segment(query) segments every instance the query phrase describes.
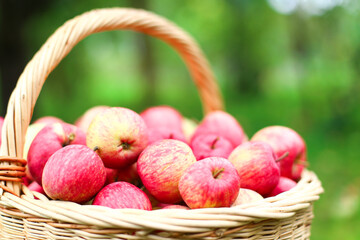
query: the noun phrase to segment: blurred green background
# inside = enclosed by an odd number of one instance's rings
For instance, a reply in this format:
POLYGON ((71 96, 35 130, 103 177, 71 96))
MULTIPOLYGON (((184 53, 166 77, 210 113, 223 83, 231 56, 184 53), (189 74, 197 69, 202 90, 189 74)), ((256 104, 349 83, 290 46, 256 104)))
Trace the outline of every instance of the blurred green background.
MULTIPOLYGON (((360 27, 360 3, 356 0, 274 0, 262 1, 240 0, 196 0, 176 1, 154 0, 100 0, 77 1, 65 0, 13 1, 1 0, 1 69, 1 115, 5 114, 8 97, 25 65, 53 32, 68 19, 91 9, 115 6, 145 8, 171 20, 191 34, 198 42, 208 59, 219 83, 226 105, 226 110, 237 118, 250 138, 257 130, 269 125, 283 125, 291 127, 300 133, 307 143, 308 149, 309 168, 317 173, 326 191, 315 205, 315 217, 312 227, 312 239, 320 240, 339 239, 360 239, 360 127, 360 27)), ((80 42, 50 75, 41 93, 35 108, 33 119, 48 115, 56 116, 73 123, 87 108, 97 105, 124 106, 139 112, 152 105, 166 104, 175 107, 187 117, 201 120, 203 115, 197 91, 182 60, 173 50, 161 41, 136 33, 125 31, 94 34, 80 42)))

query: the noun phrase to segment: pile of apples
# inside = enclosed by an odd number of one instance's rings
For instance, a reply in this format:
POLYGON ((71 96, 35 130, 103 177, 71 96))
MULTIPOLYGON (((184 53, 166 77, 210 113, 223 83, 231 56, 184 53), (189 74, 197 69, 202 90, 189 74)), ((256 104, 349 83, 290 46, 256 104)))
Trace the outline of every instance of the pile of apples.
POLYGON ((23 181, 31 190, 40 192, 52 199, 104 206, 112 208, 131 208, 149 210, 167 208, 175 208, 188 209, 218 207, 232 207, 261 200, 287 191, 296 185, 306 164, 306 146, 301 136, 292 129, 282 126, 268 126, 258 131, 249 139, 236 119, 224 111, 215 111, 207 114, 199 124, 194 121, 184 117, 175 109, 169 106, 157 106, 149 108, 139 114, 127 108, 119 107, 96 106, 88 110, 73 124, 66 123, 57 117, 42 117, 28 127, 23 156, 28 160, 26 176, 23 181))

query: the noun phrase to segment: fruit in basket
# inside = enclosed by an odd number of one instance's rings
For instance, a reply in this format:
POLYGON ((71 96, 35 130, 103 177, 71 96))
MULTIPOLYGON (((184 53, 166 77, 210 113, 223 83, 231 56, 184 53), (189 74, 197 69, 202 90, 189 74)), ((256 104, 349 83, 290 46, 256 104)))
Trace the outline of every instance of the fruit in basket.
POLYGON ((29 170, 32 177, 42 186, 42 175, 44 167, 50 156, 58 150, 68 145, 77 144, 86 145, 86 137, 84 132, 75 126, 70 124, 64 123, 53 123, 55 124, 50 124, 41 129, 32 142, 29 149, 27 158, 29 170))
POLYGON ((106 106, 94 106, 86 111, 84 114, 75 121, 74 125, 78 127, 84 131, 86 133, 91 123, 95 116, 104 110, 108 109, 110 107, 106 106))
POLYGON ((58 150, 48 160, 44 168, 42 178, 42 185, 45 192, 50 198, 79 203, 83 203, 88 201, 96 195, 104 185, 106 177, 105 168, 101 159, 93 150, 83 145, 69 145, 58 150))
POLYGON ((140 115, 144 120, 146 124, 149 129, 163 127, 161 128, 166 128, 178 130, 178 131, 182 132, 182 120, 183 118, 181 114, 175 109, 169 106, 156 106, 145 109, 142 113, 141 111, 140 115))
POLYGON ((141 185, 141 181, 137 170, 137 163, 135 163, 127 167, 123 168, 117 170, 117 181, 123 181, 128 182, 136 186, 140 186, 141 185))
POLYGON ((196 162, 187 169, 181 177, 179 184, 179 189, 181 196, 185 202, 191 209, 198 208, 223 207, 229 207, 236 201, 240 187, 240 178, 234 166, 225 158, 211 157, 196 162))
POLYGON ((259 193, 250 189, 240 188, 238 195, 235 201, 232 205, 232 207, 244 204, 252 203, 264 199, 259 193))
POLYGON ((295 131, 287 127, 281 126, 270 126, 257 131, 251 139, 253 141, 262 141, 266 142, 271 145, 277 157, 279 158, 287 154, 288 155, 279 162, 280 165, 281 175, 287 177, 296 181, 300 179, 303 170, 307 160, 306 153, 306 146, 304 141, 300 135, 295 131))
POLYGON ((143 119, 136 113, 130 109, 119 107, 113 107, 100 112, 93 120, 88 129, 86 138, 87 146, 96 151, 104 162, 105 167, 117 169, 131 165, 136 161, 139 155, 148 144, 148 135, 147 128, 143 119))
POLYGON ((33 123, 32 125, 31 123, 27 129, 27 131, 25 137, 24 149, 23 154, 24 159, 27 159, 27 155, 32 142, 36 136, 47 124, 43 123, 33 123))
POLYGON ((106 176, 106 180, 104 186, 108 185, 114 182, 118 181, 118 171, 117 169, 105 168, 106 176))
POLYGON ((185 170, 194 163, 196 162, 196 159, 192 152, 191 148, 183 142, 176 140, 166 139, 164 140, 158 141, 150 145, 142 152, 137 161, 137 169, 140 177, 145 187, 149 192, 152 195, 159 201, 163 203, 176 203, 182 200, 179 192, 178 185, 180 178, 185 170))
POLYGON ((230 141, 229 141, 225 138, 214 134, 208 133, 210 134, 204 134, 196 136, 191 142, 191 145, 190 145, 197 160, 200 160, 209 157, 219 157, 228 158, 228 157, 234 148, 230 141))
POLYGON ((114 209, 127 208, 137 209, 152 210, 152 207, 149 199, 146 194, 137 187, 127 182, 119 181, 121 182, 115 182, 106 186, 102 189, 100 191, 95 197, 93 204, 94 205, 106 206, 114 209))
POLYGON ((35 181, 34 181, 30 184, 29 184, 28 188, 29 190, 38 192, 45 195, 45 192, 41 185, 40 185, 35 181))
POLYGON ((149 142, 147 143, 151 144, 157 141, 165 139, 173 139, 181 141, 186 142, 186 140, 184 134, 180 131, 175 129, 162 127, 157 127, 159 128, 149 128, 148 131, 148 136, 149 142))
POLYGON ((22 177, 22 183, 23 185, 28 186, 33 182, 33 179, 30 179, 28 176, 24 175, 26 176, 22 177))
POLYGON ((34 121, 34 125, 35 123, 37 124, 39 123, 47 125, 49 124, 58 123, 64 123, 64 121, 59 118, 52 116, 46 116, 42 117, 34 121))
MULTIPOLYGON (((34 124, 30 124, 28 128, 26 133, 24 147, 23 154, 23 158, 26 159, 27 159, 28 152, 32 142, 37 134, 39 133, 41 129, 42 129, 47 125, 44 123, 32 123, 34 124)), ((29 170, 29 166, 27 165, 26 164, 26 169, 25 174, 26 172, 26 178, 30 180, 30 181, 34 181, 34 179, 31 174, 29 170)))
POLYGON ((186 206, 173 204, 169 204, 162 206, 161 209, 178 209, 189 210, 190 208, 186 206))
POLYGON ((175 109, 169 106, 156 106, 154 107, 150 107, 143 111, 140 115, 144 120, 148 128, 149 144, 151 144, 159 140, 166 139, 173 139, 185 142, 187 141, 183 132, 182 125, 183 118, 181 114, 175 109))
POLYGON ((221 111, 214 111, 205 116, 201 123, 199 124, 192 137, 194 140, 197 136, 205 134, 215 134, 220 137, 224 138, 231 142, 234 148, 241 144, 244 140, 244 132, 242 128, 235 118, 229 114, 225 112, 221 111))
POLYGON ((281 193, 289 190, 296 186, 298 184, 295 181, 286 177, 280 177, 279 181, 277 185, 273 190, 268 196, 268 197, 275 196, 281 193))
POLYGON ((198 124, 197 123, 195 120, 184 117, 183 116, 182 125, 182 132, 184 133, 186 141, 189 142, 190 142, 192 136, 196 129, 198 124))
POLYGON ((1 140, 2 136, 1 138, 2 132, 2 125, 3 127, 4 118, 2 117, 0 117, 0 145, 1 147, 1 143, 2 139, 1 140))
POLYGON ((278 183, 280 175, 280 170, 278 165, 276 161, 276 157, 270 145, 264 142, 251 142, 251 141, 242 144, 233 150, 229 157, 229 161, 234 165, 241 179, 241 187, 253 190, 264 196, 268 194, 275 188, 278 183))

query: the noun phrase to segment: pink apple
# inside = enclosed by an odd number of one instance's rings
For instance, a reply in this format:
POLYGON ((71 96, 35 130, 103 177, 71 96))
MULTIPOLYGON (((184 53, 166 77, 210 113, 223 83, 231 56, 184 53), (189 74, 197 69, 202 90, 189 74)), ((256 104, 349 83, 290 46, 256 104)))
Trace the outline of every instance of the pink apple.
POLYGON ((42 185, 45 192, 50 198, 79 203, 83 203, 89 201, 104 185, 106 178, 105 168, 101 159, 93 150, 83 145, 70 145, 56 151, 48 160, 44 168, 42 178, 42 185))
POLYGON ((127 167, 122 168, 117 170, 117 181, 123 181, 128 182, 136 186, 140 186, 141 185, 141 181, 137 170, 137 163, 135 163, 127 167))
POLYGON ((280 177, 279 183, 277 185, 269 195, 268 193, 268 197, 275 196, 281 193, 289 190, 296 186, 298 184, 295 181, 286 177, 280 177))
POLYGON ((78 128, 73 125, 65 123, 53 123, 55 124, 50 124, 41 129, 32 142, 29 149, 27 158, 28 162, 28 166, 31 176, 42 186, 42 175, 44 167, 50 156, 58 150, 68 145, 73 144, 78 144, 85 145, 86 143, 85 137, 86 139, 85 133, 78 128))
POLYGON ((281 126, 269 126, 258 131, 251 139, 251 141, 262 141, 270 144, 276 154, 277 158, 281 158, 285 154, 289 154, 284 158, 280 162, 280 167, 281 175, 292 179, 296 181, 300 179, 303 170, 307 160, 306 153, 306 146, 304 141, 298 133, 291 129, 287 127, 281 126))
POLYGON ((47 125, 47 124, 60 123, 64 123, 64 121, 59 118, 52 116, 45 116, 40 118, 35 121, 34 120, 34 125, 35 123, 37 124, 39 123, 47 125))
POLYGON ((128 208, 137 209, 152 210, 151 204, 149 199, 145 193, 135 186, 127 182, 115 182, 104 187, 96 196, 93 202, 93 206, 94 205, 106 206, 115 209, 128 208))
POLYGON ((233 150, 229 157, 229 161, 234 165, 241 179, 241 187, 253 190, 257 192, 263 196, 266 195, 272 191, 278 183, 280 175, 280 170, 278 165, 276 162, 276 158, 274 153, 270 145, 266 143, 262 142, 247 142, 242 144, 233 150))
POLYGON ((106 176, 105 186, 117 181, 118 181, 118 171, 117 169, 105 168, 106 176))
POLYGON ((23 153, 23 158, 26 159, 27 159, 27 155, 32 142, 36 136, 47 124, 43 123, 33 123, 32 125, 31 123, 27 129, 27 130, 25 138, 24 148, 23 153))
POLYGON ((110 107, 106 106, 96 106, 89 109, 79 118, 75 121, 74 125, 78 127, 86 133, 91 123, 95 116, 104 110, 108 109, 110 107))
POLYGON ((219 157, 228 158, 228 157, 234 148, 230 141, 223 137, 219 136, 215 134, 201 134, 203 135, 198 135, 194 138, 192 140, 190 144, 190 145, 197 160, 200 160, 209 157, 219 157))
POLYGON ((137 167, 139 175, 146 189, 159 201, 165 203, 176 203, 182 200, 180 194, 178 187, 179 180, 185 170, 191 165, 196 162, 196 159, 192 152, 191 148, 186 144, 178 140, 166 139, 164 140, 158 141, 147 147, 141 154, 137 162, 137 167))
POLYGON ((26 167, 25 172, 26 176, 25 177, 29 183, 33 181, 34 181, 34 179, 31 174, 29 169, 28 164, 24 167, 26 167))
POLYGON ((198 124, 195 120, 183 117, 182 124, 182 132, 184 133, 186 141, 189 142, 191 141, 191 138, 196 129, 198 125, 198 124))
POLYGON ((26 186, 28 186, 34 181, 26 176, 25 176, 23 177, 22 178, 22 183, 26 186))
POLYGON ((40 185, 35 181, 33 181, 28 187, 29 190, 38 192, 45 195, 46 194, 44 190, 41 185, 40 185))
POLYGON ((150 193, 143 185, 141 188, 141 189, 146 195, 149 199, 153 210, 156 209, 162 208, 158 206, 162 204, 152 195, 150 193))
POLYGON ((189 210, 190 208, 186 206, 173 204, 168 204, 164 206, 160 209, 178 209, 189 210))
POLYGON ((148 135, 145 123, 139 115, 130 109, 119 107, 113 107, 100 112, 93 120, 88 129, 86 141, 89 148, 96 150, 107 168, 112 168, 117 169, 128 166, 136 162, 139 155, 148 144, 148 135))
POLYGON ((240 188, 238 195, 235 201, 232 205, 232 207, 244 204, 252 203, 264 199, 260 194, 250 189, 240 188))
POLYGON ((181 196, 185 202, 191 209, 198 208, 223 207, 230 207, 237 198, 240 186, 240 178, 235 168, 227 159, 216 157, 210 157, 196 162, 185 171, 179 182, 179 188, 181 196))
POLYGON ((181 131, 174 129, 162 127, 157 127, 159 128, 149 128, 148 131, 148 136, 149 142, 147 143, 151 144, 157 141, 165 139, 173 139, 181 141, 186 142, 185 136, 184 135, 181 131))
POLYGON ((229 114, 225 112, 221 111, 214 111, 205 116, 203 120, 198 126, 192 137, 192 140, 199 135, 208 134, 214 134, 222 137, 226 139, 231 142, 234 148, 241 144, 244 140, 244 132, 242 128, 235 118, 229 114))
POLYGON ((178 131, 182 132, 182 120, 183 118, 181 114, 175 109, 169 106, 158 106, 154 107, 151 107, 143 111, 140 115, 144 120, 146 124, 149 129, 163 127, 161 128, 166 128, 178 130, 178 131))

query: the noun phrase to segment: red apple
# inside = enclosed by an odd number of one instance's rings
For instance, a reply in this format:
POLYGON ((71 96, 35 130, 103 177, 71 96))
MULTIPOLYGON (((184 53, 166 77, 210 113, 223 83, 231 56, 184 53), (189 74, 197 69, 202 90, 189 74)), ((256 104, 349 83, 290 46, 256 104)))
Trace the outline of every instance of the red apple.
POLYGON ((148 135, 145 123, 139 115, 130 109, 119 107, 113 107, 100 112, 93 120, 88 129, 86 138, 87 146, 96 151, 104 162, 105 167, 117 169, 128 166, 136 162, 139 155, 148 144, 148 135))
POLYGON ((159 128, 149 128, 148 131, 148 138, 149 140, 148 144, 151 144, 157 141, 165 139, 173 139, 181 141, 186 142, 185 136, 184 135, 181 131, 174 129, 162 127, 157 127, 159 128))
POLYGON ((42 178, 42 185, 45 192, 50 198, 79 203, 83 203, 88 201, 95 196, 95 195, 104 185, 106 178, 105 168, 101 159, 95 152, 86 146, 80 145, 69 145, 55 152, 48 160, 44 168, 42 178))
POLYGON ((137 163, 135 163, 127 167, 123 168, 117 170, 117 181, 123 181, 128 182, 136 186, 140 186, 141 185, 141 181, 137 170, 137 163))
POLYGON ((297 185, 297 183, 293 180, 286 177, 280 177, 279 181, 277 185, 269 195, 268 193, 268 197, 275 196, 281 193, 289 190, 297 185))
POLYGON ((105 168, 106 176, 105 186, 117 181, 118 181, 118 171, 117 169, 105 168))
POLYGON ((139 175, 146 189, 159 201, 165 203, 176 203, 182 200, 179 192, 178 185, 181 176, 186 169, 196 161, 196 159, 192 152, 191 148, 186 144, 178 140, 166 139, 164 140, 158 141, 147 147, 141 154, 137 162, 137 167, 139 175))
POLYGON ((163 127, 161 128, 166 128, 178 130, 178 131, 182 132, 182 120, 183 118, 181 114, 175 109, 169 106, 158 106, 154 107, 151 107, 143 111, 140 115, 144 120, 146 124, 149 129, 163 127))
POLYGON ((79 144, 84 145, 86 144, 85 135, 81 130, 73 125, 65 123, 53 123, 55 124, 50 124, 41 129, 32 142, 29 149, 27 158, 28 162, 28 166, 31 176, 42 186, 42 175, 44 167, 50 156, 58 150, 68 145, 73 144, 79 144))
POLYGON ((104 187, 96 196, 93 202, 93 206, 94 205, 106 206, 114 209, 127 208, 137 209, 152 210, 151 204, 149 199, 145 193, 135 186, 127 182, 120 182, 115 182, 104 187))
POLYGON ((149 191, 148 191, 143 185, 140 189, 144 192, 149 199, 153 210, 156 209, 162 208, 158 206, 162 204, 155 198, 155 197, 151 195, 149 191))
POLYGON ((39 123, 47 125, 47 124, 60 123, 64 123, 64 121, 59 118, 52 116, 45 116, 40 118, 35 121, 34 120, 34 125, 35 123, 37 124, 39 123))
POLYGON ((186 206, 180 205, 170 204, 168 204, 164 206, 160 209, 178 209, 189 210, 190 208, 186 206))
POLYGON ((189 142, 191 141, 191 138, 196 129, 198 125, 196 121, 195 120, 183 117, 182 126, 182 132, 184 133, 186 141, 189 142))
POLYGON ((28 189, 32 191, 35 191, 45 195, 46 194, 44 190, 41 185, 40 185, 35 181, 33 181, 29 186, 28 184, 28 189))
POLYGON ((22 182, 25 186, 29 186, 33 181, 33 180, 26 176, 22 177, 22 182))
POLYGON ((43 123, 32 123, 34 124, 30 124, 28 128, 26 133, 24 146, 23 155, 24 159, 27 159, 27 155, 32 142, 36 136, 47 124, 43 123))
POLYGON ((209 134, 214 134, 222 137, 226 139, 231 142, 234 148, 241 144, 244 140, 244 132, 242 128, 235 118, 229 114, 225 112, 221 111, 214 111, 205 116, 203 120, 198 126, 192 137, 194 140, 198 135, 209 134))
POLYGON ((280 161, 280 167, 281 175, 292 179, 296 181, 300 179, 303 170, 307 160, 306 153, 306 146, 304 141, 300 135, 296 132, 288 127, 280 126, 269 126, 258 131, 251 139, 251 141, 262 141, 270 144, 276 154, 277 158, 280 158, 286 154, 289 154, 280 161))
POLYGON ((264 196, 271 192, 275 187, 279 180, 280 174, 280 170, 278 165, 276 162, 276 157, 270 145, 266 143, 262 142, 247 142, 242 144, 233 150, 229 157, 229 161, 234 165, 241 179, 241 187, 253 190, 264 196))
POLYGON ((78 127, 84 131, 86 133, 91 123, 95 116, 104 110, 108 109, 110 107, 106 106, 96 106, 89 109, 79 118, 75 121, 74 125, 78 127))
POLYGON ((240 178, 235 168, 227 159, 216 157, 210 157, 196 162, 185 171, 180 180, 179 184, 179 188, 181 196, 185 202, 191 209, 198 208, 223 207, 230 207, 237 198, 240 186, 240 178))
POLYGON ((244 204, 246 204, 258 201, 264 199, 260 194, 250 189, 240 188, 238 195, 235 201, 232 205, 232 207, 244 204))
POLYGON ((223 137, 219 136, 215 134, 203 134, 197 136, 193 138, 190 145, 197 160, 200 160, 209 157, 219 157, 228 158, 228 157, 234 148, 230 141, 223 137))
POLYGON ((4 118, 2 117, 0 117, 0 147, 1 145, 2 138, 1 140, 2 136, 1 138, 2 134, 1 136, 2 132, 2 125, 3 127, 4 118))

